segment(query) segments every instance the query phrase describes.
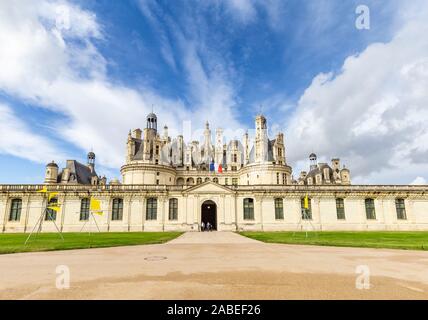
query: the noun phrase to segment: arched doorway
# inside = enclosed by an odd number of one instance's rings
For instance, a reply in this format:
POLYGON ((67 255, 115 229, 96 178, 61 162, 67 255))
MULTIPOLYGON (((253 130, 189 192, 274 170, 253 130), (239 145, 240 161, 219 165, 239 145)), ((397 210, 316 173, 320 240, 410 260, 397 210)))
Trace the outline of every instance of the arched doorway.
POLYGON ((217 208, 216 203, 210 200, 208 200, 204 202, 203 203, 201 207, 201 223, 203 222, 206 226, 208 222, 212 225, 212 230, 217 230, 217 208))

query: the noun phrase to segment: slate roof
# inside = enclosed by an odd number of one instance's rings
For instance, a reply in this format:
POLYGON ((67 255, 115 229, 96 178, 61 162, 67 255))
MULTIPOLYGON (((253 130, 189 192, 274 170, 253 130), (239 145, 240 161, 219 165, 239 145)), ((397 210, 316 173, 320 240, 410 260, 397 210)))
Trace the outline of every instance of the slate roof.
MULTIPOLYGON (((66 169, 67 167, 70 171, 70 177, 69 182, 71 182, 81 184, 91 184, 91 181, 92 177, 97 176, 96 172, 91 172, 91 169, 86 165, 82 164, 79 162, 75 160, 67 160, 66 169)), ((62 175, 63 171, 58 175, 58 179, 57 182, 60 183, 62 179, 62 175)))

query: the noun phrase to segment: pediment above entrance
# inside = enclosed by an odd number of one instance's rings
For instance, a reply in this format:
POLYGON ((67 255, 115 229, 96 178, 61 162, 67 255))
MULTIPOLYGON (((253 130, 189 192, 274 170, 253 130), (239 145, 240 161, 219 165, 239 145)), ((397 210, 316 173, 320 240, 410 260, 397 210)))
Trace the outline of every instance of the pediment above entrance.
POLYGON ((196 193, 205 193, 224 194, 228 194, 233 193, 233 190, 224 186, 211 182, 206 182, 199 185, 194 186, 188 189, 184 190, 184 193, 191 193, 189 194, 196 193))

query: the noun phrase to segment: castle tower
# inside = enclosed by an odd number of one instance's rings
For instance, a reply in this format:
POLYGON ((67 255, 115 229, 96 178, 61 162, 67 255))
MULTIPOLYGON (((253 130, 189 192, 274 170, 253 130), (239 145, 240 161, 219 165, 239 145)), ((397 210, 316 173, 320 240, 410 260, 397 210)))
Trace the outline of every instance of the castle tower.
POLYGON ((212 156, 211 151, 212 147, 211 136, 211 131, 209 127, 209 122, 207 121, 205 126, 204 135, 204 139, 203 154, 202 161, 206 163, 210 163, 211 161, 212 156))
POLYGON ((315 153, 311 153, 309 156, 310 164, 310 171, 311 171, 316 169, 318 165, 317 160, 317 155, 315 153))
POLYGON ((343 168, 340 172, 341 179, 341 183, 345 185, 350 185, 351 183, 350 172, 344 165, 343 168))
POLYGON ((87 163, 88 167, 92 170, 90 171, 93 172, 95 171, 95 157, 96 159, 95 153, 91 151, 91 152, 88 153, 87 158, 87 163))
POLYGON ((151 113, 147 116, 146 127, 144 130, 144 142, 143 148, 144 160, 148 161, 153 160, 153 156, 155 147, 155 142, 157 134, 157 116, 153 113, 151 113))
POLYGON ((262 115, 258 115, 255 120, 256 133, 255 142, 255 161, 258 162, 263 162, 267 160, 268 152, 268 144, 267 127, 267 123, 266 118, 262 115))
POLYGON ((340 160, 339 158, 335 158, 331 160, 331 166, 333 171, 333 175, 334 181, 339 181, 341 179, 340 174, 340 160))
POLYGON ((58 173, 58 166, 53 160, 52 162, 46 165, 45 178, 44 184, 50 184, 57 183, 58 173))
POLYGON ((216 128, 216 133, 215 152, 215 158, 214 160, 217 165, 222 163, 223 159, 223 129, 219 128, 217 130, 216 128))
POLYGON ((244 156, 244 165, 248 164, 249 162, 249 136, 247 131, 243 136, 243 140, 244 156))
POLYGON ((183 155, 184 157, 184 140, 183 135, 179 135, 177 138, 177 154, 178 152, 177 164, 178 166, 182 166, 184 162, 183 155))
POLYGON ((278 133, 276 137, 274 146, 273 151, 274 157, 277 164, 279 164, 283 165, 286 163, 285 158, 285 154, 284 137, 283 133, 278 133))

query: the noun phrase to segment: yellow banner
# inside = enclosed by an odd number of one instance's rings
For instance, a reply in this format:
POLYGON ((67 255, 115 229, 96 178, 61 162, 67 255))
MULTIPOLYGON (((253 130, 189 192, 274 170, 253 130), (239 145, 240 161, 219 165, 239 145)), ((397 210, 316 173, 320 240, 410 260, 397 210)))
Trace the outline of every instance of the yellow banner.
POLYGON ((47 193, 47 189, 45 185, 42 189, 37 191, 39 193, 47 193))
POLYGON ((51 192, 53 193, 48 193, 48 203, 54 198, 58 195, 58 192, 51 192))
POLYGON ((308 209, 309 207, 309 199, 307 194, 304 199, 304 209, 308 209))
POLYGON ((49 206, 46 208, 53 210, 57 212, 60 210, 60 206, 49 206))
POLYGON ((90 201, 90 211, 93 211, 94 213, 102 211, 101 210, 101 201, 92 197, 90 201))

